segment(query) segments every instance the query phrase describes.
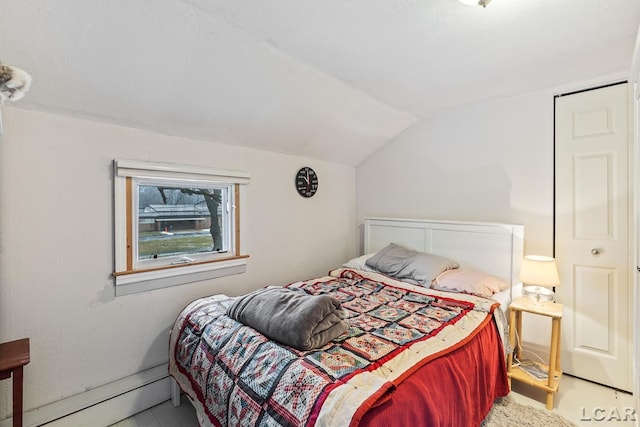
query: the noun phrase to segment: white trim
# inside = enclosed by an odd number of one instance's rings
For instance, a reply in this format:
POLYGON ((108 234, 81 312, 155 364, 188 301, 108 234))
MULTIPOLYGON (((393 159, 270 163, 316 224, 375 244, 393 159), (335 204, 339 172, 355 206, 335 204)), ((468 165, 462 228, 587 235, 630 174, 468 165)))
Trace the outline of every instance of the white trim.
MULTIPOLYGON (((45 424, 49 427, 85 426, 110 425, 170 399, 170 383, 166 364, 158 366, 122 379, 29 411, 23 415, 23 427, 33 427, 45 424)), ((12 427, 12 417, 0 421, 0 427, 12 427)))
POLYGON ((246 172, 237 171, 217 170, 199 166, 182 165, 167 163, 162 163, 148 162, 133 160, 119 159, 114 161, 115 176, 149 178, 199 179, 211 181, 245 184, 250 183, 250 175, 246 172))
POLYGON ((157 270, 116 276, 115 285, 116 296, 120 296, 189 283, 242 273, 246 271, 247 258, 239 258, 223 261, 193 265, 186 265, 179 268, 157 270))
POLYGON ((638 119, 640 112, 640 31, 635 46, 631 80, 633 87, 633 99, 629 113, 629 128, 633 132, 630 161, 629 194, 632 195, 630 207, 631 211, 631 219, 629 223, 633 230, 630 234, 631 254, 630 270, 632 287, 632 321, 633 329, 631 338, 632 346, 631 351, 633 356, 632 360, 633 390, 636 408, 640 408, 640 311, 639 273, 640 259, 640 187, 635 185, 639 176, 640 158, 640 123, 638 119))

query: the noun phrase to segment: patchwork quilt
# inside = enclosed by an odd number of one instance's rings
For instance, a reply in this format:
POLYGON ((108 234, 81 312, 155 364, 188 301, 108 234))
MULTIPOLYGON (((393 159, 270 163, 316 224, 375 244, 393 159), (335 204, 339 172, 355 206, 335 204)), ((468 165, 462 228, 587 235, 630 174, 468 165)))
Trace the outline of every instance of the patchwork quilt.
POLYGON ((269 339, 253 329, 226 316, 225 312, 234 299, 223 295, 212 296, 195 301, 183 310, 174 326, 171 338, 170 372, 186 393, 199 402, 206 419, 201 421, 217 426, 253 425, 274 426, 354 425, 370 407, 384 401, 407 376, 432 359, 454 350, 472 338, 476 332, 490 320, 496 304, 484 299, 467 296, 454 298, 449 294, 396 282, 379 275, 340 269, 331 276, 290 284, 289 288, 312 295, 329 294, 339 299, 347 315, 350 330, 320 349, 301 351, 269 339))

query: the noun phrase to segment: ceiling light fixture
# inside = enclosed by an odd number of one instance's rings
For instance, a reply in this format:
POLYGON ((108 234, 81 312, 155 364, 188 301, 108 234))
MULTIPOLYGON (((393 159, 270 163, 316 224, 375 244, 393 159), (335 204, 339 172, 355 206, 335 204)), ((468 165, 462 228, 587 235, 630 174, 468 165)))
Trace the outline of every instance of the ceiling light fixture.
MULTIPOLYGON (((0 63, 0 106, 2 106, 5 100, 13 101, 17 101, 23 98, 25 94, 29 89, 32 79, 30 75, 23 70, 15 67, 0 63)), ((0 114, 0 135, 3 134, 1 111, 0 114)))
POLYGON ((490 0, 457 0, 460 2, 467 5, 479 5, 483 7, 485 7, 492 1, 490 0))

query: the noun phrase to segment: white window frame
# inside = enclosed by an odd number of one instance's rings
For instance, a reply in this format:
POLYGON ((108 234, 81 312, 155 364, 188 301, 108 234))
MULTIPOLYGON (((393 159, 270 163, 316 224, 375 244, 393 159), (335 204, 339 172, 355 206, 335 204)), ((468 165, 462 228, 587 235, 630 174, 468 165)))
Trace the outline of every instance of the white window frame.
POLYGON ((202 167, 119 159, 114 161, 114 247, 115 251, 114 268, 115 288, 116 296, 124 295, 246 272, 247 255, 240 253, 245 247, 245 233, 240 233, 239 229, 246 230, 244 226, 246 215, 246 187, 250 180, 248 173, 231 171, 221 171, 202 167), (174 185, 215 184, 232 186, 232 196, 227 208, 231 210, 231 220, 230 247, 228 252, 191 256, 182 263, 176 263, 169 259, 157 262, 139 262, 133 259, 137 252, 133 246, 137 244, 137 197, 132 190, 137 189, 136 183, 169 183, 174 185))

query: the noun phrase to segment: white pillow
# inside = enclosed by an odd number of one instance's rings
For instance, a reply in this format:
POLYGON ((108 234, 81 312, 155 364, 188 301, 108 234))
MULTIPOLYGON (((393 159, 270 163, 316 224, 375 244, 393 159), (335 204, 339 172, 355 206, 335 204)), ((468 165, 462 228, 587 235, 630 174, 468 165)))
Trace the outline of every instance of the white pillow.
POLYGON ((432 288, 445 291, 464 292, 485 297, 491 297, 495 293, 508 288, 509 284, 498 278, 478 271, 459 269, 445 271, 438 275, 433 282, 432 288))
POLYGON ((350 260, 342 265, 345 268, 354 269, 352 270, 368 271, 375 272, 376 270, 370 266, 366 265, 366 261, 374 255, 376 252, 367 254, 361 256, 350 260))

